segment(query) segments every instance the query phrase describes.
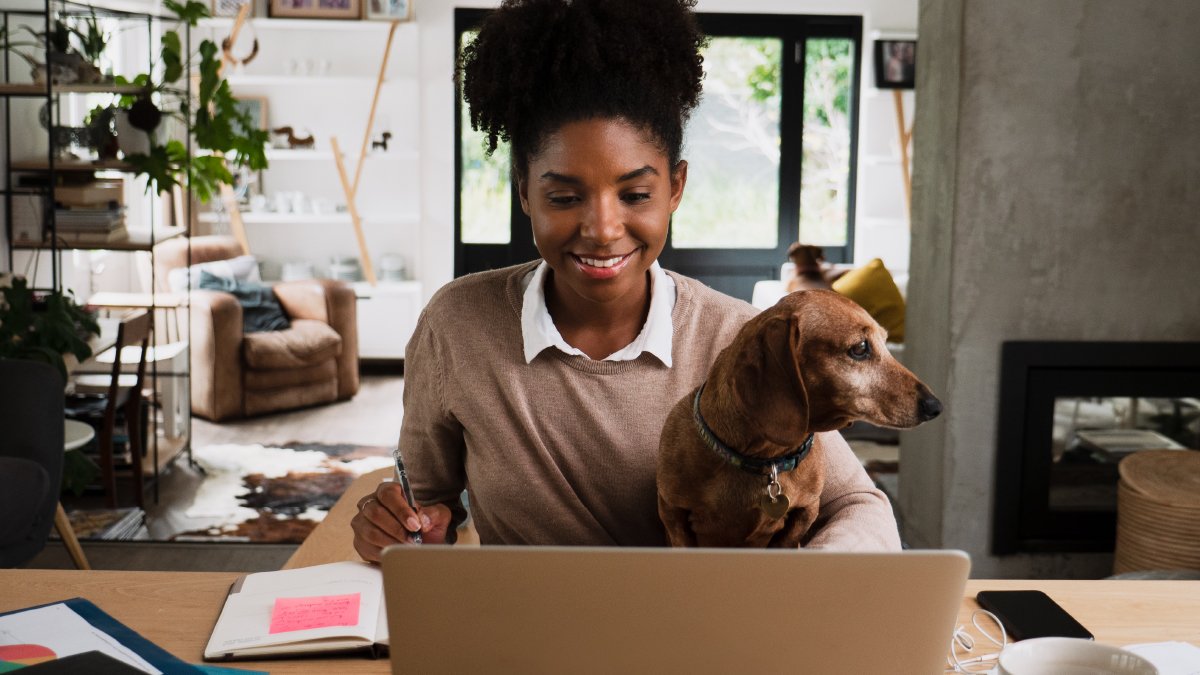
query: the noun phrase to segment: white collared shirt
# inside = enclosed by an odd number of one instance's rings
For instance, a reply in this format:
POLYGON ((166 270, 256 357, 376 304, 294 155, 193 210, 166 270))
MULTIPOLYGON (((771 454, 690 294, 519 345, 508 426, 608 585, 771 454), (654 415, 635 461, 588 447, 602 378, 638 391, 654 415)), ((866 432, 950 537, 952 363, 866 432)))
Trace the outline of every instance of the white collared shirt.
MULTIPOLYGON (((655 260, 650 269, 651 293, 650 307, 646 321, 637 337, 627 346, 603 359, 605 361, 628 361, 636 359, 644 352, 649 352, 669 368, 672 364, 671 354, 673 333, 672 314, 676 300, 675 283, 655 260)), ((554 324, 546 303, 544 290, 546 276, 551 268, 543 261, 523 281, 523 298, 521 318, 525 360, 529 363, 546 348, 554 347, 567 354, 588 357, 580 350, 567 343, 554 324)))

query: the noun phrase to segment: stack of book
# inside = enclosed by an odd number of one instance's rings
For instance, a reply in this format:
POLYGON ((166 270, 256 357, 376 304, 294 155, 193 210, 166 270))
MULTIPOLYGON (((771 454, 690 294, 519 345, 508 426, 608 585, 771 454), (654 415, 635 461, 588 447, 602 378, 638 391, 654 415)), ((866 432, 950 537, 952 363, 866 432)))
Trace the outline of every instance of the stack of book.
POLYGON ((125 210, 122 204, 123 187, 121 179, 96 179, 86 183, 70 185, 59 185, 54 188, 56 231, 61 240, 73 244, 104 244, 126 239, 128 235, 125 226, 125 210))
POLYGON ((137 539, 144 526, 145 514, 142 509, 134 507, 112 509, 73 509, 67 514, 78 539, 114 541, 125 541, 137 539))

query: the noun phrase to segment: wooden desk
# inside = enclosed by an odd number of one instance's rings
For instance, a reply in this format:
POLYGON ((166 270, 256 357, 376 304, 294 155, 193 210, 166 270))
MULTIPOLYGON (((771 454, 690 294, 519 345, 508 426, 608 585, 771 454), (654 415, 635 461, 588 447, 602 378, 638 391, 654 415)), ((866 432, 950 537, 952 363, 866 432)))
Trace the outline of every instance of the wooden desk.
POLYGON ((1094 634, 1097 641, 1117 646, 1173 640, 1185 641, 1200 646, 1200 581, 1038 580, 995 580, 973 579, 968 581, 958 621, 978 637, 978 633, 971 626, 970 614, 979 607, 973 598, 980 590, 1016 590, 1037 589, 1045 592, 1094 634))
MULTIPOLYGON (((231 583, 238 575, 231 573, 185 573, 35 570, 0 570, 0 612, 80 596, 88 599, 153 642, 186 661, 200 664, 202 652, 231 583)), ((977 607, 972 599, 977 590, 1035 588, 1043 589, 1094 633, 1099 641, 1115 645, 1172 640, 1200 641, 1200 581, 1070 581, 974 580, 968 583, 959 622, 969 624, 969 613, 977 607)), ((318 670, 337 673, 388 673, 388 661, 354 657, 235 662, 231 667, 269 671, 273 674, 310 673, 318 670)))
MULTIPOLYGON (((80 596, 88 599, 153 642, 185 661, 198 664, 229 587, 238 575, 231 573, 191 573, 23 570, 0 570, 0 612, 80 596)), ((1085 581, 973 580, 968 583, 957 622, 970 628, 970 615, 978 607, 973 598, 980 589, 1042 589, 1095 634, 1098 641, 1118 646, 1137 643, 1176 640, 1200 643, 1200 581, 1085 581)), ((356 502, 392 472, 385 468, 358 478, 284 567, 290 568, 359 558, 352 550, 349 522, 356 511, 356 502)), ((274 674, 310 673, 318 670, 339 673, 388 673, 389 661, 355 657, 235 662, 231 667, 268 671, 274 674)))

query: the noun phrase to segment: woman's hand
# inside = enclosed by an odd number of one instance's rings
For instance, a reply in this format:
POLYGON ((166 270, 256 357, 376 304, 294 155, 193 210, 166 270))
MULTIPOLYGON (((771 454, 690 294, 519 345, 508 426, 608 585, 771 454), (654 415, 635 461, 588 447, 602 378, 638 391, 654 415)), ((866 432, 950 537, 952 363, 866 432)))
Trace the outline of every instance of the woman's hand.
POLYGON ((383 548, 396 543, 411 543, 410 533, 419 531, 425 544, 444 544, 451 519, 450 509, 441 503, 427 506, 418 505, 415 509, 409 507, 399 484, 394 482, 382 482, 375 491, 359 501, 359 513, 350 521, 354 534, 354 548, 365 561, 379 562, 383 548))

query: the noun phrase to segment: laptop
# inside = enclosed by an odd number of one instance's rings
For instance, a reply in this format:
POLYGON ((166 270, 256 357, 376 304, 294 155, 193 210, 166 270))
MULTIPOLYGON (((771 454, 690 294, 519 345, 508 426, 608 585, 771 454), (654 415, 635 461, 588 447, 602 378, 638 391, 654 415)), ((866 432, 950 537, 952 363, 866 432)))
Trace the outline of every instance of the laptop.
POLYGON ((908 551, 893 553, 843 553, 785 550, 630 548, 393 546, 384 552, 382 563, 393 673, 854 673, 941 674, 971 565, 962 551, 908 551))

